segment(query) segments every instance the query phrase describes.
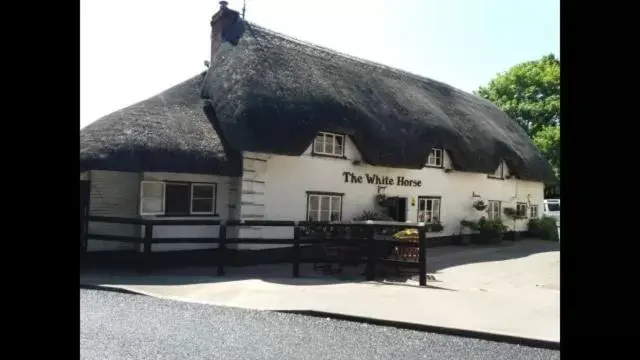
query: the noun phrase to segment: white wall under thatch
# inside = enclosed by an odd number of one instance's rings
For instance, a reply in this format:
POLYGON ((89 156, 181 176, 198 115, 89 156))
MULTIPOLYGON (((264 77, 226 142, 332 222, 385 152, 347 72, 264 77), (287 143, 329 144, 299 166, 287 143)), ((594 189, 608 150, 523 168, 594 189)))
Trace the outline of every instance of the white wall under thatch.
MULTIPOLYGON (((443 168, 401 169, 370 166, 363 163, 355 165, 353 161, 362 159, 357 149, 348 136, 345 141, 345 158, 336 158, 312 156, 311 147, 301 156, 283 156, 243 152, 245 170, 248 166, 253 170, 244 174, 243 181, 265 194, 257 199, 247 199, 247 203, 259 203, 259 208, 252 204, 249 210, 242 209, 242 214, 259 211, 263 219, 280 220, 306 220, 307 202, 307 191, 320 192, 342 193, 342 220, 349 221, 364 211, 376 208, 375 196, 381 191, 388 197, 397 196, 407 198, 406 221, 416 222, 418 217, 417 199, 422 196, 440 197, 440 220, 444 228, 444 232, 429 234, 429 236, 442 236, 457 235, 461 233, 460 220, 477 220, 488 213, 475 210, 472 206, 473 202, 480 199, 484 201, 500 201, 502 209, 509 207, 515 208, 518 202, 538 206, 538 216, 542 216, 543 183, 514 179, 491 179, 485 174, 454 171, 446 172, 446 168, 451 168, 451 162, 445 151, 443 168), (345 171, 365 178, 365 174, 389 177, 395 181, 393 185, 370 184, 365 180, 361 183, 345 182, 345 171), (397 186, 398 177, 420 181, 421 186, 397 186), (263 159, 258 163, 247 159, 263 159)), ((292 228, 255 228, 250 237, 265 238, 292 238, 292 228)), ((501 217, 508 227, 517 231, 525 231, 529 219, 513 220, 507 218, 501 210, 501 217)), ((275 245, 238 245, 243 249, 253 249, 279 246, 275 245)))

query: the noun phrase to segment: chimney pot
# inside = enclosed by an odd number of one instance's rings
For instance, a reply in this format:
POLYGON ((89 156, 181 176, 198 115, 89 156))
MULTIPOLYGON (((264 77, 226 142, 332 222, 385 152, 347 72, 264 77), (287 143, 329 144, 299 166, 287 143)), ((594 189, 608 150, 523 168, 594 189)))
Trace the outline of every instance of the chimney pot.
POLYGON ((223 9, 227 7, 228 3, 227 1, 220 1, 219 4, 220 4, 220 8, 223 9))

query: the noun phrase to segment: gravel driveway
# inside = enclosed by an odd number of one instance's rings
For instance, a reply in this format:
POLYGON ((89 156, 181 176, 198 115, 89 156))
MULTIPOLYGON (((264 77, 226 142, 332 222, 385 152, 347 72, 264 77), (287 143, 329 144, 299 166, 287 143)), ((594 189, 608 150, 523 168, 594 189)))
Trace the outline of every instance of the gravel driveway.
POLYGON ((80 319, 80 359, 93 360, 103 360, 226 359, 259 360, 276 359, 422 359, 463 360, 516 359, 525 360, 560 359, 559 351, 538 349, 506 344, 340 321, 285 314, 195 304, 163 300, 150 297, 88 290, 81 290, 80 319))

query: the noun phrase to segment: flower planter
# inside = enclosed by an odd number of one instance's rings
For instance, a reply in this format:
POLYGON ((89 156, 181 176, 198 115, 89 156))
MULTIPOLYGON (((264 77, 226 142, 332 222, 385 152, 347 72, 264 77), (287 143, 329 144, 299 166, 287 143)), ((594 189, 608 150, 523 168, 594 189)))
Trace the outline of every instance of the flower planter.
POLYGON ((485 245, 490 244, 495 244, 499 243, 503 240, 504 236, 504 232, 495 231, 489 230, 481 230, 479 234, 478 234, 476 238, 477 240, 477 244, 481 244, 485 245))

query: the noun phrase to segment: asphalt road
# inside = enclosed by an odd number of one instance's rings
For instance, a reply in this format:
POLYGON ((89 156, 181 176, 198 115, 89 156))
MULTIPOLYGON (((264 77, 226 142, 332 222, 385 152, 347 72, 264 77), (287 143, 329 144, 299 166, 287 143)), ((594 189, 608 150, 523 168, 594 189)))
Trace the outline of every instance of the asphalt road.
POLYGON ((83 360, 112 360, 121 359, 134 360, 240 359, 244 360, 257 359, 347 359, 352 360, 401 359, 484 360, 509 359, 530 360, 537 359, 560 359, 559 351, 548 350, 435 334, 297 315, 212 306, 164 300, 142 296, 90 290, 81 290, 80 353, 83 360))

